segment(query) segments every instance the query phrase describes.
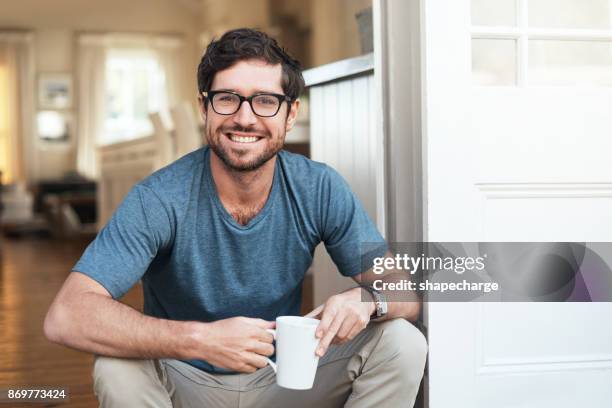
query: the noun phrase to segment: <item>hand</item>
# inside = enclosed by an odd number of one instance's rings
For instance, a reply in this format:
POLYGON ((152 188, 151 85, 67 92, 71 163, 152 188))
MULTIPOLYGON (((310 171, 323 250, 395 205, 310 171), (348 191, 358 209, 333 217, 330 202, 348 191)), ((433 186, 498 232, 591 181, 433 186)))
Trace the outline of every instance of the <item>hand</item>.
POLYGON ((274 352, 273 335, 265 330, 275 328, 275 322, 271 322, 260 319, 241 317, 236 317, 205 324, 205 328, 201 332, 200 343, 202 347, 202 358, 215 366, 243 373, 253 373, 259 368, 264 368, 267 364, 266 356, 271 356, 274 352))
POLYGON ((321 321, 318 326, 315 334, 320 340, 316 353, 320 358, 325 354, 330 344, 341 344, 351 340, 369 324, 370 317, 375 310, 375 306, 373 302, 363 302, 361 296, 362 289, 358 287, 331 297, 322 305, 310 312, 306 317, 316 317, 320 316, 321 321))

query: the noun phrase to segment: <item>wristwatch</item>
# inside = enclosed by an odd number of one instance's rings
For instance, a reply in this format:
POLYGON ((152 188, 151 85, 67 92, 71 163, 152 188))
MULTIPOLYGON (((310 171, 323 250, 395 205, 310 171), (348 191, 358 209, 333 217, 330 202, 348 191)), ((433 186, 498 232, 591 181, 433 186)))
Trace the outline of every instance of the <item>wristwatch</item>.
POLYGON ((372 320, 380 318, 387 314, 388 307, 387 302, 385 297, 382 293, 375 289, 369 286, 364 285, 360 286, 369 293, 372 297, 375 304, 376 308, 375 312, 371 315, 370 319, 372 320))

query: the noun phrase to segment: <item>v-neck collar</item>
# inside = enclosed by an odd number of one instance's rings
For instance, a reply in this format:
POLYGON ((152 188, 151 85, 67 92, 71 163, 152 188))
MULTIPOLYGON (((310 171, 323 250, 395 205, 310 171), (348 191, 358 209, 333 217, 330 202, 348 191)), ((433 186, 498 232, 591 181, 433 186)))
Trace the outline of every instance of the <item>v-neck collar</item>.
POLYGON ((204 165, 209 192, 212 200, 223 218, 235 228, 242 230, 247 230, 253 227, 267 215, 274 203, 278 188, 279 178, 279 162, 278 154, 275 164, 273 179, 271 190, 263 207, 246 225, 242 225, 237 222, 226 209, 220 199, 212 174, 210 163, 210 148, 205 149, 204 165))

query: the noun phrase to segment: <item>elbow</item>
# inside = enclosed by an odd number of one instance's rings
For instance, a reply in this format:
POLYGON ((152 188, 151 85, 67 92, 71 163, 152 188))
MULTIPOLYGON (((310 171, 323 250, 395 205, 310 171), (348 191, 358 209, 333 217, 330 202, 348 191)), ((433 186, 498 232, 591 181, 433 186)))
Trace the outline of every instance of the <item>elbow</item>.
POLYGON ((62 310, 62 306, 58 305, 54 302, 49 309, 44 319, 43 330, 45 337, 50 341, 54 343, 63 344, 63 340, 65 337, 65 323, 67 320, 66 313, 62 310))

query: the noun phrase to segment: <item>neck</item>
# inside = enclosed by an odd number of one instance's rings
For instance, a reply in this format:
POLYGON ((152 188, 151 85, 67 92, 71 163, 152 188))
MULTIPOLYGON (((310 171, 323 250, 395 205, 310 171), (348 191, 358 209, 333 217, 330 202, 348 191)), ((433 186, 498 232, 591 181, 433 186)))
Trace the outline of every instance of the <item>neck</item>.
POLYGON ((266 201, 272 186, 276 157, 275 156, 258 169, 246 172, 240 172, 228 168, 214 152, 210 149, 210 165, 213 179, 220 199, 225 206, 257 206, 266 201))

